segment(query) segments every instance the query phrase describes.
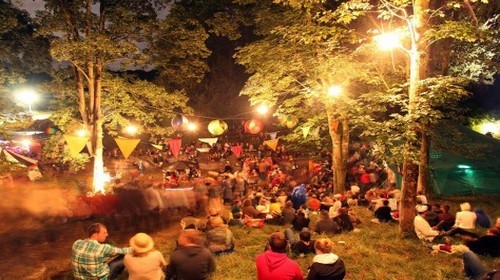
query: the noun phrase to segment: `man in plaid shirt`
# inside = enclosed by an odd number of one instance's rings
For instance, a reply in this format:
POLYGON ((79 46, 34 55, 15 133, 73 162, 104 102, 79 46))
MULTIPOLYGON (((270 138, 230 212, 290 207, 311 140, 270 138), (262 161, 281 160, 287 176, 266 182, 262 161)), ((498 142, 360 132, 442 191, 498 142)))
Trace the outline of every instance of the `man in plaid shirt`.
MULTIPOLYGON (((102 244, 108 236, 107 228, 103 224, 95 223, 88 228, 88 238, 83 240, 78 240, 73 244, 72 251, 72 264, 74 277, 77 279, 94 279, 105 280, 109 279, 110 273, 110 268, 107 262, 110 258, 117 255, 131 253, 133 248, 119 248, 106 244, 102 244)), ((124 266, 120 258, 121 264, 110 264, 113 266, 124 266)))

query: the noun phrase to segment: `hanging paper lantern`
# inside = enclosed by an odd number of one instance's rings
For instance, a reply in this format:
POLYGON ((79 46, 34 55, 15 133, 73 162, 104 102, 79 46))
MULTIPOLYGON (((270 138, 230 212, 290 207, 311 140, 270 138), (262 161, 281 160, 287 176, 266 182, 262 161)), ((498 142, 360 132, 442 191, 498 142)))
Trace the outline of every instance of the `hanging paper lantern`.
POLYGON ((245 122, 245 131, 248 133, 253 134, 257 134, 262 131, 263 127, 263 123, 260 120, 252 119, 245 122))
POLYGON ((283 115, 279 120, 281 124, 282 125, 290 129, 295 127, 298 123, 298 119, 296 116, 292 115, 283 115))
POLYGON ((171 125, 175 131, 176 130, 180 129, 184 126, 187 126, 189 123, 189 119, 181 114, 178 115, 176 115, 171 121, 171 125))
POLYGON ((47 127, 45 131, 46 133, 47 134, 52 135, 56 133, 57 131, 57 129, 53 127, 47 127))
POLYGON ((212 135, 217 136, 223 134, 228 128, 228 127, 227 123, 221 120, 214 120, 209 123, 208 128, 209 131, 212 135))

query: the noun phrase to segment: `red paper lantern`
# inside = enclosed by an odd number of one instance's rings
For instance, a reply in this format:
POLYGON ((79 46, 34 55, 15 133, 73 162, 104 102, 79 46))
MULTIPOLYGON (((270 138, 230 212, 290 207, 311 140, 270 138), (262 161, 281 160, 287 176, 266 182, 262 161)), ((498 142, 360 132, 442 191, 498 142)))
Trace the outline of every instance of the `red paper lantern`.
POLYGON ((260 120, 252 119, 245 122, 245 132, 252 134, 257 134, 262 131, 263 127, 263 123, 260 120))

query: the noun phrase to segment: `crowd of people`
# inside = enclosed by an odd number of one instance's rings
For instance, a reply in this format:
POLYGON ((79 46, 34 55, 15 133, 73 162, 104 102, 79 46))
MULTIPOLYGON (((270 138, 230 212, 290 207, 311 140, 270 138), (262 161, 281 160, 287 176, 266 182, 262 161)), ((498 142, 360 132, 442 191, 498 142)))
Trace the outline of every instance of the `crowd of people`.
MULTIPOLYGON (((383 174, 375 163, 369 163, 371 167, 367 168, 357 158, 356 171, 349 176, 346 193, 331 193, 331 182, 319 174, 322 169, 315 171, 312 167, 308 182, 298 183, 295 177, 284 171, 270 156, 241 161, 242 165, 235 169, 223 167, 219 174, 193 180, 194 200, 187 215, 181 220, 181 229, 175 250, 166 262, 164 257, 155 250, 152 238, 148 234, 140 233, 131 238, 129 248, 116 248, 101 244, 107 235, 106 227, 102 224, 89 230, 89 239, 76 241, 73 250, 73 267, 75 278, 86 279, 85 272, 101 279, 111 278, 125 267, 130 279, 161 279, 165 274, 167 279, 208 279, 215 270, 218 256, 238 250, 231 227, 264 227, 268 224, 283 226, 283 231, 271 234, 263 246, 264 252, 256 257, 257 279, 344 279, 349 267, 334 251, 334 245, 329 238, 312 239, 316 233, 329 236, 345 232, 360 231, 356 226, 362 222, 356 213, 357 207, 366 207, 373 211, 373 223, 397 223, 399 218, 398 208, 401 192, 391 184, 381 189, 377 182, 381 176, 372 176, 372 174, 383 174), (307 273, 303 273, 294 259, 308 254, 314 255, 307 273), (110 255, 124 255, 108 265, 103 260, 110 255)), ((464 258, 465 271, 471 275, 479 271, 485 275, 492 272, 481 266, 471 254, 477 254, 498 257, 500 238, 500 223, 487 224, 491 219, 480 208, 473 212, 469 203, 461 204, 462 211, 452 216, 449 205, 429 204, 425 196, 419 193, 414 224, 417 238, 443 249, 450 245, 449 238, 459 236, 467 248, 464 258), (487 236, 479 236, 472 231, 477 224, 489 228, 487 236)))

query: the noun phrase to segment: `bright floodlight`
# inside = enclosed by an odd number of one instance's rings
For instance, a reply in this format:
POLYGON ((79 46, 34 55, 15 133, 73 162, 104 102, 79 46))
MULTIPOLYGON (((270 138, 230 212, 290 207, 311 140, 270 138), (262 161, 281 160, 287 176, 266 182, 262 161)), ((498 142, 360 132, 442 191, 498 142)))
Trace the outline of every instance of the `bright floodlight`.
POLYGON ((31 140, 27 139, 23 139, 21 142, 21 146, 22 145, 24 149, 29 150, 31 145, 31 140))
POLYGON ((81 129, 77 131, 76 134, 78 137, 83 137, 87 136, 87 131, 85 129, 81 129))
POLYGON ((390 32, 392 33, 384 33, 374 36, 374 39, 382 50, 390 50, 401 47, 400 35, 399 34, 395 32, 390 32))
POLYGON ((138 130, 137 126, 131 125, 129 125, 125 127, 125 132, 131 135, 137 134, 138 130))
POLYGON ((22 89, 17 92, 17 100, 22 103, 27 104, 30 112, 32 111, 32 104, 38 101, 39 97, 39 96, 33 89, 25 88, 26 89, 22 89))
POLYGON ((328 89, 328 95, 332 97, 337 97, 341 95, 342 91, 342 87, 337 85, 333 86, 330 86, 328 89))
POLYGON ((197 125, 193 123, 189 123, 187 126, 187 128, 189 131, 193 131, 197 130, 197 125))
POLYGON ((263 115, 267 114, 269 110, 269 106, 265 105, 266 104, 262 104, 257 107, 257 111, 258 113, 263 115))

